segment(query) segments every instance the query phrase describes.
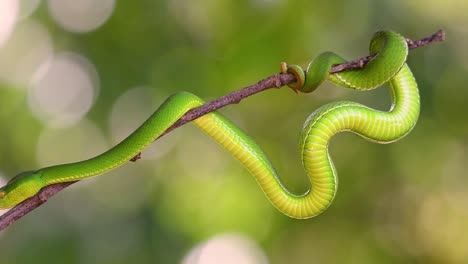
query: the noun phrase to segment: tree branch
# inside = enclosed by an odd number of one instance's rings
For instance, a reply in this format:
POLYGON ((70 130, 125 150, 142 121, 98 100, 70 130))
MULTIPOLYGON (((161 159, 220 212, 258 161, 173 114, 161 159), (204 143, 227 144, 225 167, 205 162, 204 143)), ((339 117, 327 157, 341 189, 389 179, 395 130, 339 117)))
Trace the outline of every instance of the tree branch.
MULTIPOLYGON (((178 127, 197 118, 227 105, 239 103, 242 99, 271 88, 279 88, 295 81, 295 77, 290 74, 281 74, 277 73, 264 79, 255 84, 246 87, 242 89, 221 97, 189 111, 161 135, 162 136, 168 133, 178 127)), ((31 211, 45 203, 48 199, 68 186, 75 182, 60 183, 44 187, 39 193, 21 203, 4 214, 0 218, 0 231, 1 231, 31 211)), ((370 55, 357 60, 333 66, 330 73, 334 73, 347 70, 363 68, 367 62, 371 60, 376 55, 370 55)), ((430 36, 417 41, 406 39, 410 49, 426 46, 435 42, 445 40, 445 32, 440 30, 430 36)), ((136 162, 140 157, 140 153, 131 160, 136 162)))
MULTIPOLYGON (((364 68, 365 64, 375 57, 375 53, 359 59, 347 62, 342 64, 336 65, 331 69, 330 73, 335 73, 347 70, 357 69, 364 68)), ((434 42, 445 41, 445 33, 443 30, 439 30, 432 35, 416 41, 406 38, 409 49, 413 49, 425 46, 433 43, 434 42)))

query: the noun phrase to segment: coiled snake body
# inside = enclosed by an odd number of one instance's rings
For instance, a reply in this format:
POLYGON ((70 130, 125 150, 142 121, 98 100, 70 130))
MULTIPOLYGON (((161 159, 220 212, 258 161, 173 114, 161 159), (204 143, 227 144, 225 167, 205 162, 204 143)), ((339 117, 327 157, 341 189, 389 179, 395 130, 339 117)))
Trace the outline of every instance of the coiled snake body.
MULTIPOLYGON (((379 143, 389 143, 397 140, 409 133, 417 121, 419 113, 419 96, 416 82, 409 68, 405 63, 408 49, 404 38, 395 32, 381 31, 375 34, 370 45, 370 54, 379 53, 362 69, 329 74, 331 66, 345 61, 333 53, 327 52, 320 55, 310 64, 306 73, 296 65, 289 66, 282 64, 282 72, 295 74, 297 82, 289 87, 302 92, 310 92, 316 89, 323 80, 327 79, 341 86, 359 90, 370 90, 387 83, 391 91, 393 103, 390 111, 378 111, 354 102, 337 102, 326 105, 313 112, 307 120, 302 131, 301 143, 302 159, 305 170, 311 184, 310 190, 300 195, 293 194, 282 184, 273 167, 260 147, 247 135, 223 116, 216 112, 210 113, 193 121, 196 125, 238 159, 256 179, 262 189, 273 205, 286 215, 296 218, 308 218, 319 214, 331 204, 337 189, 337 174, 328 152, 328 144, 332 136, 341 131, 351 131, 369 140, 379 143)), ((128 161, 158 137, 189 110, 204 104, 202 100, 194 95, 186 92, 179 92, 168 98, 137 130, 116 146, 99 156, 80 162, 59 165, 21 173, 15 177, 5 186, 0 189, 0 208, 12 207, 37 193, 43 187, 51 184, 79 180, 104 173, 128 161)))

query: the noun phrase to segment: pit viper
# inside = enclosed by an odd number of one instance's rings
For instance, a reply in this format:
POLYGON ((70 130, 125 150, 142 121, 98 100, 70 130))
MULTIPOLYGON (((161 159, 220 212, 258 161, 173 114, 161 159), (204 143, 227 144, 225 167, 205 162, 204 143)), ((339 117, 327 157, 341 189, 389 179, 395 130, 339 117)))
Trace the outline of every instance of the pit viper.
MULTIPOLYGON (((284 186, 264 152, 248 135, 219 113, 213 112, 193 120, 194 124, 211 137, 241 162, 254 177, 267 197, 278 210, 293 218, 309 218, 319 214, 329 207, 335 196, 338 183, 337 173, 328 152, 328 146, 331 138, 339 132, 350 131, 368 140, 378 143, 389 143, 399 140, 411 131, 418 119, 420 105, 417 84, 406 62, 408 48, 404 37, 392 31, 378 31, 371 39, 369 52, 377 55, 361 69, 352 70, 329 74, 330 70, 333 65, 345 62, 343 58, 331 52, 322 53, 313 60, 305 71, 296 65, 282 64, 281 71, 285 74, 290 73, 296 77, 296 82, 289 85, 295 91, 307 93, 314 91, 324 80, 328 80, 340 86, 357 90, 369 90, 387 84, 391 92, 392 104, 388 111, 375 110, 359 103, 344 101, 335 102, 322 106, 312 113, 304 124, 300 141, 300 148, 303 166, 310 181, 310 189, 302 194, 293 194, 284 186)), ((125 163, 145 148, 188 111, 204 104, 203 100, 189 92, 178 92, 167 99, 138 129, 117 145, 98 156, 82 161, 43 168, 18 174, 0 189, 0 208, 12 207, 33 196, 42 188, 52 184, 80 180, 102 174, 125 163)))

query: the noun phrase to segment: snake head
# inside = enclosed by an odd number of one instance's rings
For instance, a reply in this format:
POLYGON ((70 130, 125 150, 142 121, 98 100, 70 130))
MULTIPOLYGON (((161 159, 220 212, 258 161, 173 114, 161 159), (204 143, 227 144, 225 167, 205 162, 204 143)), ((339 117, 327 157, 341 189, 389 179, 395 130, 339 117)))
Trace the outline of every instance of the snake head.
POLYGON ((44 186, 44 182, 40 176, 42 174, 32 171, 26 171, 28 172, 23 172, 17 175, 13 178, 4 186, 0 188, 0 209, 4 209, 12 207, 33 196, 44 186))

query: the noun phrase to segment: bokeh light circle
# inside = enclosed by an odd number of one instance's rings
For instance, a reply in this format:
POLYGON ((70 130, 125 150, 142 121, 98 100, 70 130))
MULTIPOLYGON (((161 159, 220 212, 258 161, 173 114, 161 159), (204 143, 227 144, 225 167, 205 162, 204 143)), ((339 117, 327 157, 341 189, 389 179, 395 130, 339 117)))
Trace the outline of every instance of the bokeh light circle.
POLYGON ((26 19, 17 24, 13 33, 5 44, 0 50, 0 79, 9 83, 18 88, 25 88, 30 82, 34 74, 42 63, 52 55, 53 51, 53 44, 48 30, 41 24, 33 20, 26 19), (30 44, 34 42, 34 46, 30 44))
POLYGON ((80 121, 89 110, 94 102, 97 92, 98 80, 96 71, 93 65, 80 55, 71 53, 63 53, 52 57, 41 65, 35 74, 29 92, 29 105, 33 113, 45 124, 51 126, 60 127, 73 125, 80 121))
POLYGON ((1 1, 0 2, 0 48, 6 42, 11 34, 14 28, 15 23, 17 19, 18 11, 19 8, 17 0, 3 0, 1 1))
POLYGON ((48 0, 48 7, 51 15, 58 24, 65 29, 72 32, 88 32, 94 30, 99 27, 107 21, 113 12, 115 5, 115 0, 101 0, 97 1, 91 0, 82 0, 78 1, 72 0, 48 0))
POLYGON ((236 264, 240 263, 245 264, 264 264, 268 263, 266 256, 260 247, 252 240, 244 235, 232 233, 218 235, 199 245, 192 249, 185 257, 182 262, 182 264, 216 264, 220 263, 227 264, 236 264))

